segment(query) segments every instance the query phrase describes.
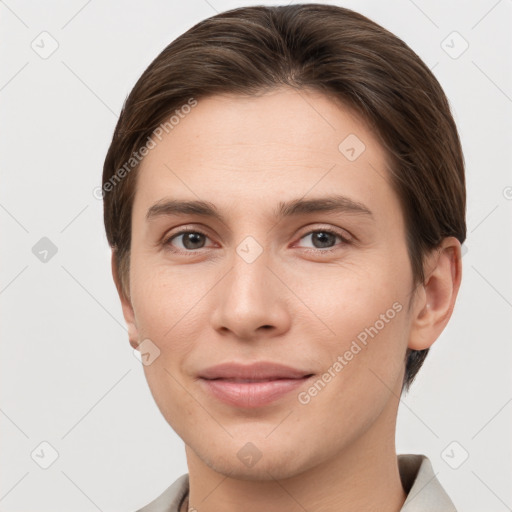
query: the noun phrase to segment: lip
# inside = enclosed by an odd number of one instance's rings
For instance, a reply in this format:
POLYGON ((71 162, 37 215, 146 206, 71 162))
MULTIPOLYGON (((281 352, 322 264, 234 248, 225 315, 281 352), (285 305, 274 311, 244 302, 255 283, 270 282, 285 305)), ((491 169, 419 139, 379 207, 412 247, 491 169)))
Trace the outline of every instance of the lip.
POLYGON ((301 386, 314 375, 311 372, 272 362, 258 362, 247 365, 231 362, 207 368, 199 374, 199 381, 206 391, 223 402, 236 407, 245 408, 255 408, 270 404, 301 386))

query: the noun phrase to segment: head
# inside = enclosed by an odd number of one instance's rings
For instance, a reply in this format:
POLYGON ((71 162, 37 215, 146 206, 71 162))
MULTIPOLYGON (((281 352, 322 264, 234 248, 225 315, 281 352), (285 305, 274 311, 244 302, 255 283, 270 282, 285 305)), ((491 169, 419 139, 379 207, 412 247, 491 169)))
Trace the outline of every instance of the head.
POLYGON ((253 440, 279 460, 293 458, 297 471, 324 458, 334 442, 341 448, 346 447, 388 410, 396 412, 397 396, 411 385, 430 348, 450 318, 461 278, 460 247, 466 236, 464 163, 460 142, 446 96, 430 70, 404 42, 364 16, 341 7, 308 4, 283 7, 248 7, 229 11, 200 22, 167 46, 143 73, 124 104, 103 170, 104 218, 108 241, 112 248, 112 269, 133 347, 148 338, 160 356, 144 368, 154 398, 169 423, 193 450, 213 466, 228 467, 214 447, 222 442, 253 440), (306 370, 316 378, 295 397, 293 420, 265 438, 292 404, 274 404, 264 410, 240 412, 214 400, 204 409, 197 404, 205 399, 199 384, 199 373, 212 364, 233 361, 275 361, 306 370), (324 432, 299 455, 293 447, 307 432, 324 432), (198 424, 213 435, 207 443, 192 426, 198 424))

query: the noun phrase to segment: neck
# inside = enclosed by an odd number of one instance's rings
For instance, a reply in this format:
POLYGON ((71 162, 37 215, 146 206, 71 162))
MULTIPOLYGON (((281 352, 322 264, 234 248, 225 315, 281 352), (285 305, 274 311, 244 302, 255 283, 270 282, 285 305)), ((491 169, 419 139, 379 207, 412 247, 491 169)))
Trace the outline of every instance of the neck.
POLYGON ((239 480, 233 472, 228 475, 219 473, 207 465, 187 446, 186 450, 189 473, 189 498, 188 507, 205 512, 229 512, 243 510, 247 512, 267 511, 272 512, 287 510, 314 510, 318 512, 344 512, 356 510, 378 510, 382 512, 399 512, 406 498, 400 477, 394 440, 396 410, 389 415, 384 414, 365 432, 349 446, 318 464, 302 472, 283 479, 273 479, 269 470, 267 480, 239 480))

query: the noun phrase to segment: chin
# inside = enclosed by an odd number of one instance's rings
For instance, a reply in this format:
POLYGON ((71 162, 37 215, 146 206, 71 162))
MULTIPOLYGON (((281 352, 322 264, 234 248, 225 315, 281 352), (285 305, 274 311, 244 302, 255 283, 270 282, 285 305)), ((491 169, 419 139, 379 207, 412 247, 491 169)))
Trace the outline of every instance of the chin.
POLYGON ((281 440, 276 438, 276 443, 262 442, 258 444, 254 443, 236 441, 232 439, 223 445, 221 449, 213 450, 209 446, 204 450, 193 450, 197 457, 210 468, 216 472, 234 479, 252 481, 266 481, 287 479, 298 475, 313 467, 319 462, 308 458, 308 454, 298 449, 302 444, 299 440, 288 447, 284 447, 281 440))
MULTIPOLYGON (((295 468, 290 462, 285 460, 275 463, 261 459, 256 465, 250 468, 245 466, 238 461, 220 461, 216 459, 208 465, 211 469, 218 473, 233 479, 249 481, 260 481, 283 480, 297 475, 302 472, 300 468, 295 468)), ((202 461, 208 463, 207 459, 202 461)))

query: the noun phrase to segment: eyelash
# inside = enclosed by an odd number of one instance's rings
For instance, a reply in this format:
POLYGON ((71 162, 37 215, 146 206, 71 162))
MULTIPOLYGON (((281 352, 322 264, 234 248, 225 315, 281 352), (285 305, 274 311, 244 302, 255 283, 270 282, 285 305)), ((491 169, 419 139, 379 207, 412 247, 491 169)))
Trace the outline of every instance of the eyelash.
MULTIPOLYGON (((207 238, 209 238, 207 234, 197 229, 184 229, 173 234, 165 239, 161 244, 173 252, 178 254, 195 255, 204 247, 198 249, 184 250, 174 248, 171 244, 172 240, 182 235, 190 233, 199 234, 207 238)), ((300 240, 307 236, 318 232, 331 234, 340 239, 342 243, 341 245, 347 245, 352 242, 335 230, 324 228, 320 228, 305 233, 298 239, 300 240)), ((325 254, 326 253, 330 254, 332 252, 339 249, 339 245, 334 247, 319 249, 321 248, 302 248, 308 252, 321 253, 325 254)))

